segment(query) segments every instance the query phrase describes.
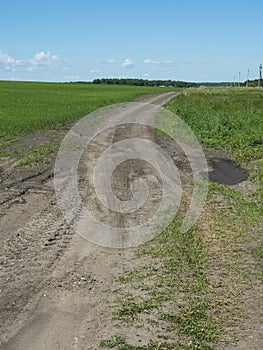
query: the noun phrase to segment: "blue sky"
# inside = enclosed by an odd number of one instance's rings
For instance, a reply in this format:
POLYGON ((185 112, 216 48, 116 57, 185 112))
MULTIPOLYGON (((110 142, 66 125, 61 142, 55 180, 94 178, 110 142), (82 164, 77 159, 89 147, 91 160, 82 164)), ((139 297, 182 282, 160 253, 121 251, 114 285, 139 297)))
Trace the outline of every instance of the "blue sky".
POLYGON ((231 81, 241 73, 241 80, 246 80, 248 68, 252 79, 257 77, 259 64, 263 62, 263 0, 135 0, 131 1, 119 0, 47 0, 43 1, 29 0, 1 0, 0 5, 0 79, 51 81, 91 80, 102 77, 131 77, 153 79, 167 79, 193 81, 231 81))

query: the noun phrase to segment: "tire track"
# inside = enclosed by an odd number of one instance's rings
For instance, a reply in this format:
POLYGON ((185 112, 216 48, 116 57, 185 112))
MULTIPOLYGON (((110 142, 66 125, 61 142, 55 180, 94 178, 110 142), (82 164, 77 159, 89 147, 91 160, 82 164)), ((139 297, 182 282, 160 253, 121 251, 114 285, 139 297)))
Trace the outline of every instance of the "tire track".
MULTIPOLYGON (((54 191, 52 187, 42 195, 42 209, 32 215, 26 223, 19 224, 19 216, 17 224, 20 228, 11 232, 4 242, 1 257, 1 273, 0 277, 1 289, 1 301, 2 329, 0 337, 0 348, 9 350, 14 349, 26 350, 37 349, 95 349, 95 344, 106 332, 110 333, 114 326, 111 319, 111 308, 107 301, 112 297, 110 292, 117 276, 123 272, 126 268, 136 264, 133 254, 133 250, 106 249, 95 246, 76 235, 65 221, 55 203, 54 191)), ((47 172, 40 172, 32 187, 32 177, 17 181, 26 188, 25 193, 19 193, 20 198, 30 201, 30 195, 28 191, 32 188, 41 192, 45 184, 46 174, 52 174, 52 169, 47 172)), ((120 130, 104 136, 93 146, 100 152, 110 143, 122 136, 120 130)), ((161 105, 167 102, 179 93, 172 92, 149 98, 143 102, 161 105)), ((82 175, 80 162, 80 191, 84 198, 91 195, 89 191, 89 184, 82 175)), ((11 210, 3 210, 6 215, 5 220, 15 220, 15 210, 17 204, 11 202, 11 210)), ((123 169, 118 183, 127 190, 130 184, 122 182, 128 169, 123 169)), ((97 155, 95 151, 90 158, 96 160, 97 155)), ((10 187, 17 183, 9 181, 10 187)), ((37 202, 38 195, 33 200, 37 202)), ((119 216, 116 220, 123 220, 119 216)))

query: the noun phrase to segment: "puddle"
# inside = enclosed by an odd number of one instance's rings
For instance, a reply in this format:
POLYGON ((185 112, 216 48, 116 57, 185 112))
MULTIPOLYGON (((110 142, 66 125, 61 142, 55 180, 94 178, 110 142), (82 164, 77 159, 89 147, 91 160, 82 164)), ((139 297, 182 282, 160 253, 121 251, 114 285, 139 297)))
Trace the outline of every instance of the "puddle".
POLYGON ((245 169, 239 166, 233 161, 228 159, 217 158, 213 158, 208 160, 208 164, 211 169, 212 169, 209 173, 209 180, 220 184, 231 185, 235 185, 248 179, 249 175, 248 171, 245 169))

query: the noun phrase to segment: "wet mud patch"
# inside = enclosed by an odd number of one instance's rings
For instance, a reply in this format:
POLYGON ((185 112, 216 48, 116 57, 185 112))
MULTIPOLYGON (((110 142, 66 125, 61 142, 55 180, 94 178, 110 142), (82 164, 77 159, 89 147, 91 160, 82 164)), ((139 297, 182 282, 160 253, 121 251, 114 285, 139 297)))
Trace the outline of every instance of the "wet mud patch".
POLYGON ((234 160, 223 158, 210 158, 212 159, 208 159, 208 164, 210 169, 209 174, 209 180, 220 184, 231 185, 236 185, 248 179, 249 178, 249 174, 247 170, 243 168, 233 161, 234 160))

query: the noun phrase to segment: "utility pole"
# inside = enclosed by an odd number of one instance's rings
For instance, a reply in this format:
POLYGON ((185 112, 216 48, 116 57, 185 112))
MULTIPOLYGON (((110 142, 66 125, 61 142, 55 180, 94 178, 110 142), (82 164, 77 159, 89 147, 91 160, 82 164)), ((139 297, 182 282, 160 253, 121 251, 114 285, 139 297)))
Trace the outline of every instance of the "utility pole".
POLYGON ((248 68, 247 76, 246 87, 248 87, 249 81, 249 70, 248 68))
POLYGON ((236 80, 236 76, 234 76, 234 86, 235 88, 236 80))
POLYGON ((241 72, 239 72, 238 85, 239 88, 240 86, 240 82, 241 76, 241 72))
POLYGON ((260 64, 259 69, 259 77, 258 84, 258 88, 262 87, 262 64, 260 64))

